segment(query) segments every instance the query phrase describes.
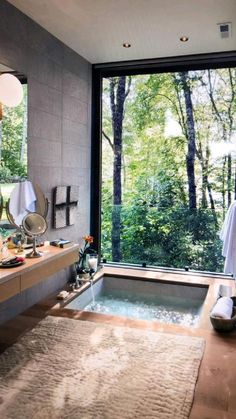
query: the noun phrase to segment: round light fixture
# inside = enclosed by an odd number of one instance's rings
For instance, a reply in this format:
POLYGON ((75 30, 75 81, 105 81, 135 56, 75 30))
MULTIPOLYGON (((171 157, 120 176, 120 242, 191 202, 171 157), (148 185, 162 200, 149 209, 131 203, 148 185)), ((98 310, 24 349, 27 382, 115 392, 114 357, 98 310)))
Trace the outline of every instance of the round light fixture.
POLYGON ((190 39, 186 36, 181 36, 180 39, 181 42, 186 42, 190 39))
POLYGON ((126 42, 124 44, 123 42, 123 47, 126 48, 130 48, 131 46, 131 44, 126 42))
POLYGON ((13 75, 8 73, 5 73, 0 75, 0 102, 4 105, 10 107, 14 107, 18 106, 21 102, 23 98, 23 88, 18 78, 13 75))

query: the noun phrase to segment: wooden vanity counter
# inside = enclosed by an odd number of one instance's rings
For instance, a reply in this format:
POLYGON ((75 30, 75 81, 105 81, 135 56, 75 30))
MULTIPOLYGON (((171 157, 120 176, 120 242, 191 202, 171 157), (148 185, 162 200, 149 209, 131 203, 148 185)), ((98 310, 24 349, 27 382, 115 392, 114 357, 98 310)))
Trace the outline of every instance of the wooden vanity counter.
POLYGON ((67 249, 62 249, 52 246, 43 246, 39 248, 43 255, 39 258, 25 259, 25 263, 18 267, 6 268, 0 268, 0 303, 32 286, 61 270, 71 265, 78 260, 78 255, 79 245, 75 244, 67 249))

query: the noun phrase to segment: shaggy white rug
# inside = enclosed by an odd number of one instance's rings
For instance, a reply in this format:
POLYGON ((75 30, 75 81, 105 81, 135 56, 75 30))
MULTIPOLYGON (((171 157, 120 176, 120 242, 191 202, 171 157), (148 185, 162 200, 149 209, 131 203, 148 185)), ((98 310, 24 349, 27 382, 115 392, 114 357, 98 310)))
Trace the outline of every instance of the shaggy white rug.
POLYGON ((191 408, 198 371, 204 348, 204 339, 134 329, 49 316, 0 356, 0 419, 25 419, 134 419, 181 419, 188 418, 191 408))

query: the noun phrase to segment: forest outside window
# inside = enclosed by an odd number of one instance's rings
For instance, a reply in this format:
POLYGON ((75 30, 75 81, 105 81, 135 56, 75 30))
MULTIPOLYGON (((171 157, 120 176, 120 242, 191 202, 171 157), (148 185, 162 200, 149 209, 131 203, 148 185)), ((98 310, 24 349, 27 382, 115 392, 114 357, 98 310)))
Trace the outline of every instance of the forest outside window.
POLYGON ((219 239, 219 232, 228 207, 236 196, 236 68, 220 68, 216 69, 193 70, 165 73, 112 77, 103 78, 102 113, 102 192, 101 249, 102 257, 109 261, 160 266, 178 268, 183 268, 187 266, 191 269, 215 272, 223 272, 222 244, 219 239))
POLYGON ((0 228, 6 225, 7 218, 6 213, 6 204, 15 185, 20 181, 27 177, 27 84, 25 81, 22 88, 24 93, 22 102, 16 107, 11 108, 3 105, 3 114, 2 119, 0 122, 0 195, 3 202, 3 209, 2 216, 0 219, 0 228))

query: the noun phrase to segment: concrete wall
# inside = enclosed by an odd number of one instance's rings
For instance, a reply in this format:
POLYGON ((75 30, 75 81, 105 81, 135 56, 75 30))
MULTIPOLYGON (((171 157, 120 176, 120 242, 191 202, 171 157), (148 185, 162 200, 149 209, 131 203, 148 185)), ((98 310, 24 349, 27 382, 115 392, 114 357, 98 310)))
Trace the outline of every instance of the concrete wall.
MULTIPOLYGON (((79 185, 79 201, 77 221, 75 225, 58 230, 51 229, 51 205, 49 209, 48 220, 49 228, 45 238, 53 238, 64 237, 78 242, 82 236, 89 233, 90 179, 90 153, 91 145, 90 140, 91 118, 91 64, 70 49, 6 1, 2 0, 0 4, 0 62, 26 75, 28 80, 28 167, 29 179, 38 183, 51 203, 52 199, 52 188, 61 185, 79 185)), ((29 293, 31 298, 23 297, 27 303, 23 304, 17 300, 20 311, 34 303, 47 293, 47 288, 39 286, 29 293)), ((48 291, 53 291, 59 284, 56 277, 48 281, 48 291), (51 286, 54 280, 55 287, 51 286)), ((6 303, 4 303, 4 319, 8 318, 6 303)), ((0 323, 1 321, 1 304, 0 306, 0 323)), ((12 305, 13 301, 8 301, 12 305)))

